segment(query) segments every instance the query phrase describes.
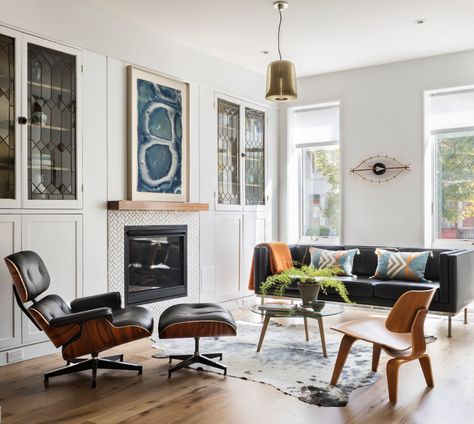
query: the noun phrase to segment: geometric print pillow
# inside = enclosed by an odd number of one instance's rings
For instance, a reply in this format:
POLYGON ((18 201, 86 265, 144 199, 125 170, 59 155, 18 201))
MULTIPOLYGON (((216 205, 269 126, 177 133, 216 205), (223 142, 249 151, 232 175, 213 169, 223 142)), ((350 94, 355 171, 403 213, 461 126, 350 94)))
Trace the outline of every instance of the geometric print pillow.
POLYGON ((360 253, 358 249, 344 250, 336 251, 328 250, 317 248, 310 248, 311 256, 311 264, 317 269, 330 268, 328 267, 336 266, 340 268, 345 273, 341 275, 352 276, 352 271, 354 256, 360 253))
POLYGON ((424 277, 426 266, 429 256, 433 256, 431 251, 419 252, 392 252, 381 249, 376 249, 375 253, 377 254, 378 258, 377 268, 373 277, 371 278, 375 278, 387 280, 393 279, 398 280, 407 280, 419 282, 425 282, 429 281, 424 277))

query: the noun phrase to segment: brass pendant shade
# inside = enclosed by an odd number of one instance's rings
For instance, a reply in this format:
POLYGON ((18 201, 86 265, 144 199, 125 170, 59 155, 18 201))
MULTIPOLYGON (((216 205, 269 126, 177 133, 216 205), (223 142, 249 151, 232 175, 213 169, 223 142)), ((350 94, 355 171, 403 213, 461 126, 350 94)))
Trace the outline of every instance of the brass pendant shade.
POLYGON ((267 68, 266 91, 266 99, 272 101, 288 101, 297 99, 297 95, 296 74, 294 65, 292 62, 284 60, 278 60, 270 63, 267 68))
POLYGON ((294 65, 292 62, 282 59, 280 44, 280 39, 282 20, 282 11, 288 7, 288 2, 281 0, 276 0, 273 4, 278 11, 279 15, 278 36, 277 42, 278 44, 278 48, 279 60, 274 61, 269 64, 267 69, 266 88, 266 100, 281 102, 297 99, 296 74, 294 65))

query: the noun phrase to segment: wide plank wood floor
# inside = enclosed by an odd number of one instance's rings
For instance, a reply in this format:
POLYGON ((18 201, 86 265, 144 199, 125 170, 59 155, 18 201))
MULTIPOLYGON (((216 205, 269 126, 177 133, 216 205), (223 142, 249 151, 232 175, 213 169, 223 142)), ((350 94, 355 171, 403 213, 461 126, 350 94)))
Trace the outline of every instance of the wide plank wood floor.
MULTIPOLYGON (((132 373, 105 370, 99 371, 98 388, 90 389, 89 372, 51 379, 49 387, 43 385, 42 372, 64 365, 61 355, 57 354, 0 367, 0 405, 2 409, 2 423, 76 423, 80 424, 119 423, 213 424, 270 423, 422 423, 474 423, 474 324, 464 325, 459 316, 453 323, 453 338, 448 340, 446 318, 432 317, 427 320, 426 332, 439 338, 427 348, 431 355, 435 382, 435 389, 426 388, 419 364, 414 362, 402 367, 400 373, 399 402, 395 405, 389 404, 385 375, 385 371, 374 385, 358 389, 352 392, 348 406, 341 408, 325 408, 306 404, 281 393, 271 386, 208 373, 185 370, 176 373, 170 381, 167 377, 168 361, 150 358, 154 352, 150 340, 143 340, 128 344, 109 353, 124 353, 127 361, 144 364, 143 376, 132 373)), ((326 319, 325 326, 328 332, 330 324, 382 312, 350 307, 343 315, 326 319)), ((259 317, 249 312, 246 308, 235 308, 234 314, 238 319, 255 320, 259 317)), ((474 320, 474 313, 469 317, 474 320)))

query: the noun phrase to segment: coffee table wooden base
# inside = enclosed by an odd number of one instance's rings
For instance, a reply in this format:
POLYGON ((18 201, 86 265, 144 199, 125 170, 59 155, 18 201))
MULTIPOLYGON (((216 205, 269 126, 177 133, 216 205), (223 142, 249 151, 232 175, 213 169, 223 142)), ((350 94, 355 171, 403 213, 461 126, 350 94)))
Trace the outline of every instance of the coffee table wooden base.
MULTIPOLYGON (((323 320, 321 316, 316 318, 310 317, 317 320, 318 324, 321 341, 324 358, 325 356, 327 359, 327 353, 325 336, 324 329, 323 320)), ((256 352, 260 352, 270 320, 272 317, 266 314, 263 323, 256 352)), ((308 317, 304 317, 304 324, 306 341, 309 341, 308 321, 308 317)))

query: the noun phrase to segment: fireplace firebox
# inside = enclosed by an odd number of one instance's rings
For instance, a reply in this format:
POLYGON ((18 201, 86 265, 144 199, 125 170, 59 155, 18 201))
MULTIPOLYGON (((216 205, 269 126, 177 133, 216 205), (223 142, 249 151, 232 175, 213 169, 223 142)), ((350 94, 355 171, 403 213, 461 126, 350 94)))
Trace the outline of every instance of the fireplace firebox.
POLYGON ((125 301, 127 305, 151 303, 167 299, 187 296, 187 225, 182 225, 160 226, 126 226, 124 243, 125 251, 125 301))

